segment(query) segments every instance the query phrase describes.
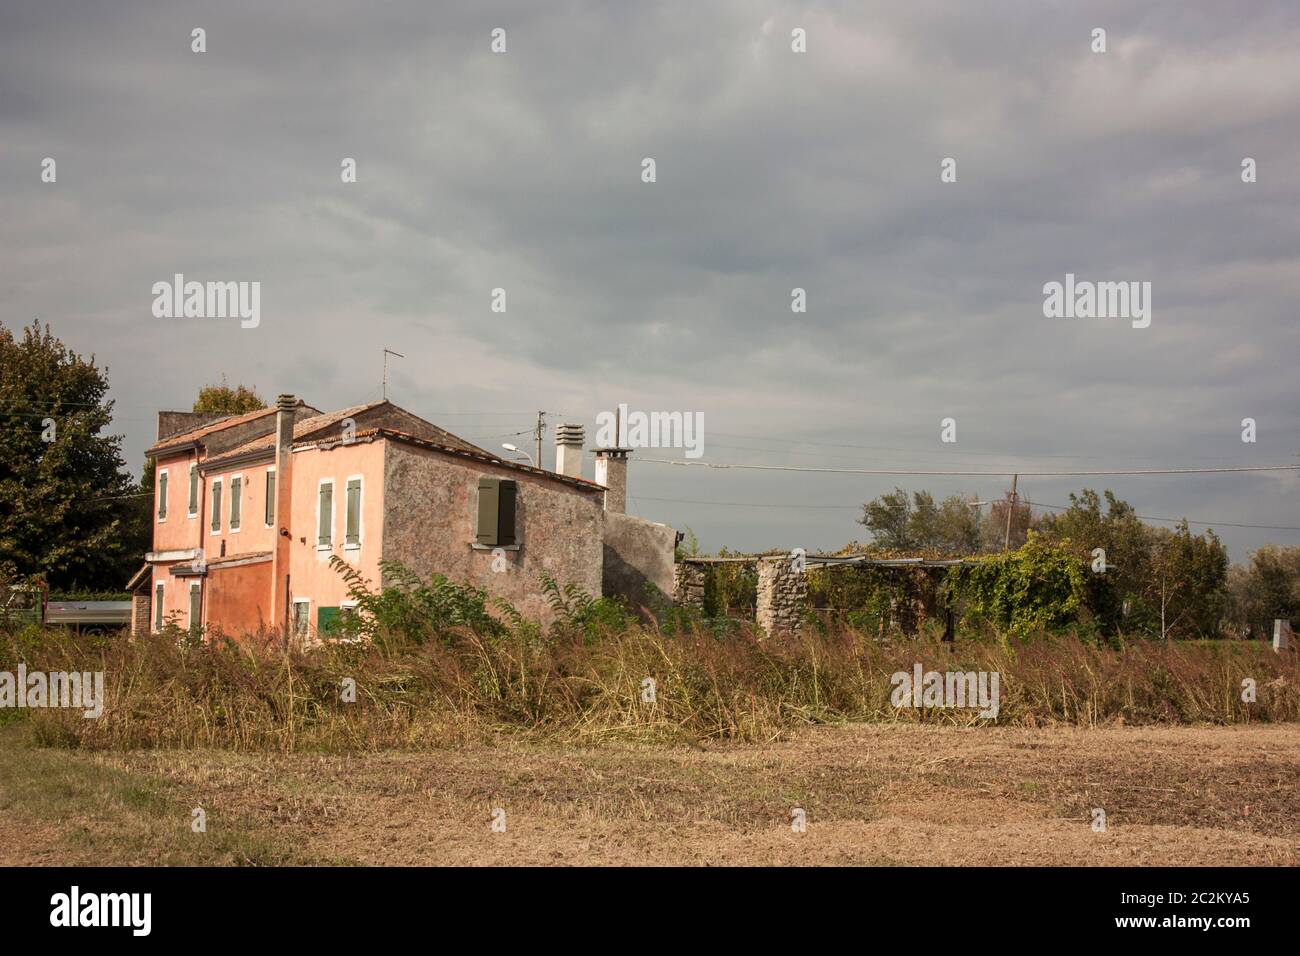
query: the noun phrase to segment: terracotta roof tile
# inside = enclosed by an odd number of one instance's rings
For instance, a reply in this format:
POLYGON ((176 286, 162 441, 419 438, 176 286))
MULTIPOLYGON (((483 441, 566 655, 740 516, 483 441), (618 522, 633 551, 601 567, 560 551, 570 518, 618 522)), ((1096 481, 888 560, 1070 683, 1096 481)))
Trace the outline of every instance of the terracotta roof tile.
POLYGON ((224 429, 247 423, 264 416, 276 414, 276 407, 271 407, 253 411, 237 416, 228 416, 199 427, 176 434, 157 442, 147 450, 146 455, 169 448, 187 444, 224 429))
MULTIPOLYGON (((444 452, 458 457, 462 457, 553 480, 587 491, 606 491, 605 486, 580 477, 569 476, 498 457, 477 448, 467 449, 446 445, 394 429, 379 427, 356 432, 354 441, 369 441, 379 438, 391 439, 444 452)), ((308 442, 295 443, 295 447, 305 448, 316 447, 328 448, 343 444, 341 439, 332 437, 308 442)))
MULTIPOLYGON (((294 427, 294 445, 301 447, 308 436, 337 425, 347 418, 354 417, 374 408, 390 403, 386 399, 346 408, 302 420, 294 427)), ((226 460, 273 448, 275 443, 274 434, 260 436, 222 453, 205 464, 209 466, 218 466, 226 460)), ((424 423, 443 439, 439 444, 474 452, 483 453, 482 449, 431 423, 424 423)), ((417 418, 414 414, 393 404, 393 408, 417 418)))

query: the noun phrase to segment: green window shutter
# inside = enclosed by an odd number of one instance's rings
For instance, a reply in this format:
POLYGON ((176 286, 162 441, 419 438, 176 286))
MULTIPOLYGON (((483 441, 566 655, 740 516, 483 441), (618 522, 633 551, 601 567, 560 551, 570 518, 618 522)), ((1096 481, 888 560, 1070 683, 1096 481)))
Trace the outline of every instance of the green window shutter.
POLYGON ((275 499, 276 473, 269 469, 266 474, 265 524, 269 526, 274 525, 275 507, 275 499))
POLYGON ((498 528, 498 544, 507 545, 513 545, 517 543, 516 530, 516 507, 517 483, 512 480, 501 480, 499 488, 498 528))
POLYGON ((163 473, 158 476, 158 519, 165 519, 167 515, 167 495, 168 473, 163 473))
POLYGON ((332 484, 326 483, 319 486, 318 533, 318 546, 328 546, 332 544, 331 533, 332 511, 332 494, 333 488, 332 484))
POLYGON ((230 516, 230 527, 232 531, 239 529, 241 523, 242 509, 242 478, 232 478, 231 483, 230 516))
POLYGON ((360 535, 361 479, 352 479, 347 482, 346 493, 346 511, 345 544, 350 545, 358 545, 360 541, 360 535))
POLYGON ((478 481, 478 493, 476 538, 478 544, 490 546, 498 544, 499 492, 501 483, 499 479, 480 477, 478 481))
POLYGON ((341 610, 337 607, 319 607, 318 612, 317 632, 319 636, 327 636, 335 633, 338 627, 341 610))
POLYGON ((220 532, 221 526, 222 483, 214 481, 212 489, 211 531, 215 532, 220 532))
POLYGON ((198 469, 196 464, 191 464, 189 472, 189 490, 188 513, 195 516, 198 512, 198 498, 199 480, 198 469))
POLYGON ((189 595, 189 627, 194 628, 201 627, 201 587, 191 585, 189 595))
POLYGON ((164 622, 163 600, 164 594, 164 586, 160 584, 155 585, 154 612, 155 630, 161 630, 164 622))

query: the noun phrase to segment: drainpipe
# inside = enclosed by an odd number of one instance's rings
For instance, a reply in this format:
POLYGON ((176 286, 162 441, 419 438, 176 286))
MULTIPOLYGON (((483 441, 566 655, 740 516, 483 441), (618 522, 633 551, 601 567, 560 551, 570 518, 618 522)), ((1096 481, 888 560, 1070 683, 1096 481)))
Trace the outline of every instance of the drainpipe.
POLYGON ((292 448, 297 400, 293 394, 280 394, 277 399, 275 443, 275 517, 276 534, 273 553, 272 570, 271 618, 269 623, 272 630, 281 632, 287 649, 292 638, 290 611, 289 579, 292 537, 290 532, 292 496, 292 448))

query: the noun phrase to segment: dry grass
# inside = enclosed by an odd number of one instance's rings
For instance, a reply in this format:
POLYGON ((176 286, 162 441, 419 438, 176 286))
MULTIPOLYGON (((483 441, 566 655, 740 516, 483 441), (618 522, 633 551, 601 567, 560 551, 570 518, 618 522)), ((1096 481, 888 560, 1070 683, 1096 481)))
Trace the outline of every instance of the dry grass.
POLYGON ((970 726, 983 723, 973 710, 899 709, 890 704, 890 674, 921 665, 937 671, 997 671, 1001 679, 1001 726, 1285 722, 1300 718, 1300 656, 1274 653, 1261 643, 1133 643, 1118 651, 1063 637, 1015 645, 958 641, 955 646, 921 641, 882 642, 855 632, 811 633, 787 640, 759 640, 747 633, 720 639, 702 630, 673 635, 634 627, 608 634, 542 637, 525 632, 493 637, 460 630, 421 644, 391 638, 370 644, 331 645, 305 655, 224 643, 189 646, 166 634, 138 640, 75 638, 49 631, 0 636, 0 671, 25 660, 29 669, 105 671, 107 703, 102 717, 90 721, 69 710, 23 711, 40 744, 98 749, 171 748, 344 752, 468 745, 511 735, 578 743, 608 740, 672 742, 776 740, 804 726, 862 721, 970 726), (1257 682, 1257 702, 1240 700, 1244 677, 1257 682), (656 682, 654 703, 642 701, 642 686, 647 676, 656 682), (340 700, 343 681, 356 683, 356 702, 340 700))

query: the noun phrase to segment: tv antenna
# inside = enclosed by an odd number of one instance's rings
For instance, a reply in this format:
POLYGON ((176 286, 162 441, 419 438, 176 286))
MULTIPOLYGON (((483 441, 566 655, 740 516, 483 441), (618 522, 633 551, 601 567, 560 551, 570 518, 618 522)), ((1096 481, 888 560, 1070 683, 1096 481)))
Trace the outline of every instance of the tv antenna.
POLYGON ((388 356, 390 355, 402 358, 406 357, 402 354, 385 347, 383 357, 383 382, 382 391, 383 399, 387 401, 388 365, 388 356))

